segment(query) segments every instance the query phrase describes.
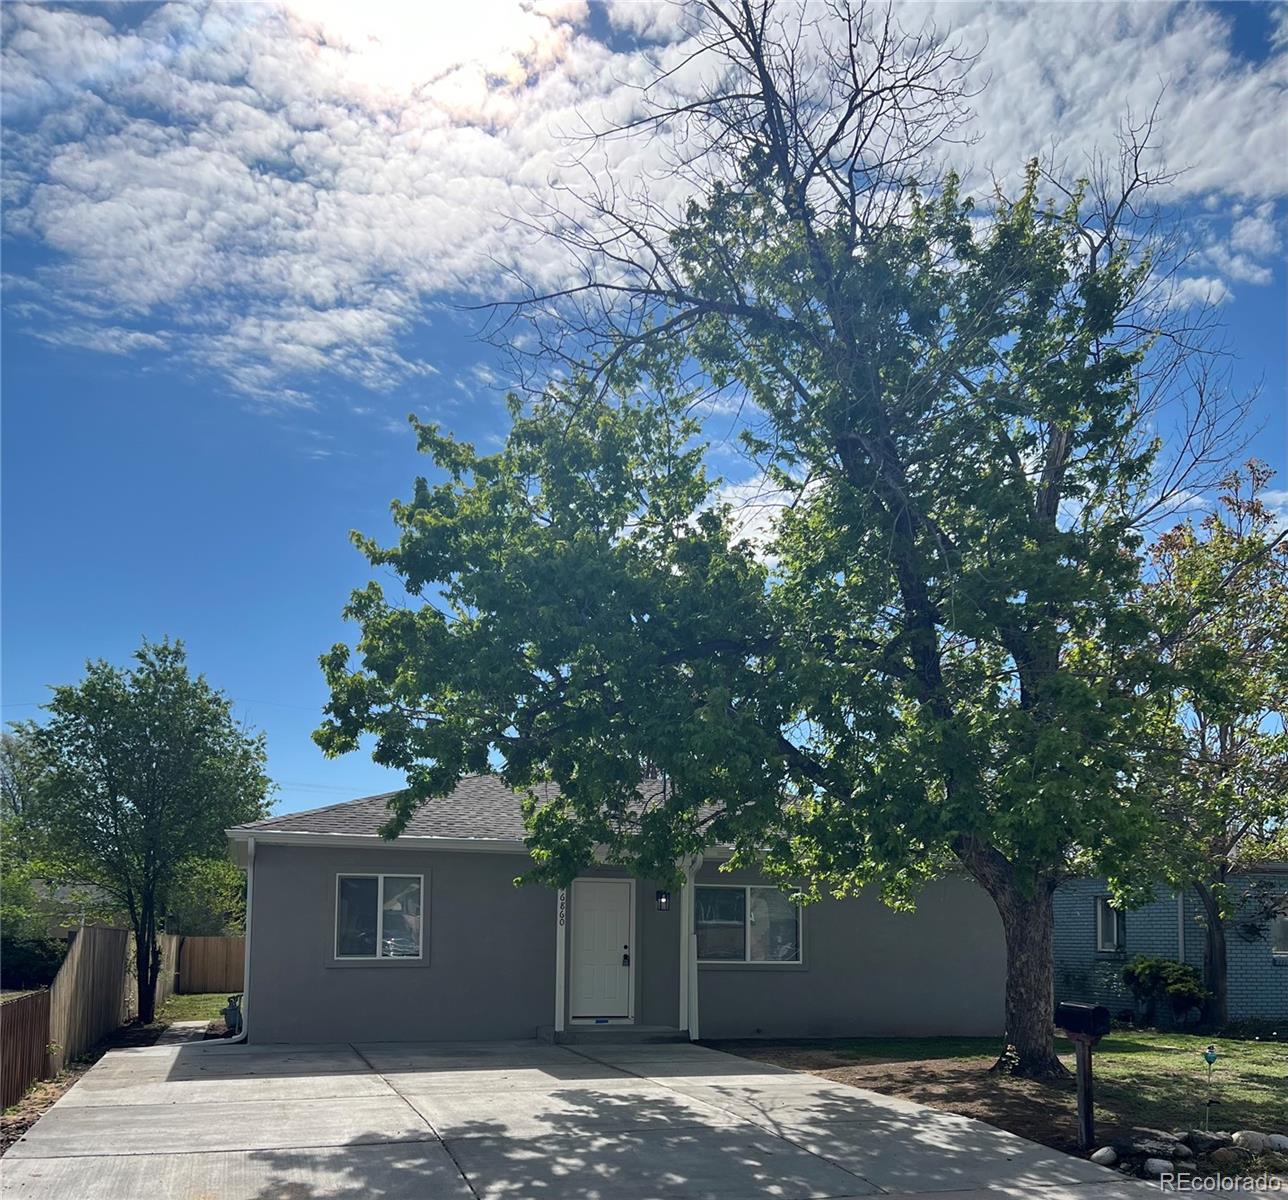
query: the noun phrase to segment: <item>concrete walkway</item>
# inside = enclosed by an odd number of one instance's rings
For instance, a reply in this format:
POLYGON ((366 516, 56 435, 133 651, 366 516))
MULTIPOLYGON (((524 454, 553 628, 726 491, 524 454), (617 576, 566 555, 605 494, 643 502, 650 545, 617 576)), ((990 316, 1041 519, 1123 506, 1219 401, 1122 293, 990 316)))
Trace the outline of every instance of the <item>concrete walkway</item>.
POLYGON ((171 1022, 157 1040, 156 1045, 165 1046, 180 1044, 205 1040, 205 1034, 211 1022, 204 1020, 181 1020, 171 1022))
POLYGON ((687 1044, 577 1047, 514 1043, 245 1047, 210 1042, 110 1052, 0 1161, 0 1194, 7 1200, 381 1200, 753 1200, 942 1195, 947 1200, 1007 1196, 1046 1200, 1131 1200, 1153 1190, 972 1120, 687 1044))

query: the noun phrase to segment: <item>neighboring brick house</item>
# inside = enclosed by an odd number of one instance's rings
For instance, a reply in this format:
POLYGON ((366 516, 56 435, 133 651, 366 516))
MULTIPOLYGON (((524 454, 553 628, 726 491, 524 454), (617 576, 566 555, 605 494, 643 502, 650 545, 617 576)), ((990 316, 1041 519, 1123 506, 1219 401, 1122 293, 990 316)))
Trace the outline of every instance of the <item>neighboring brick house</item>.
MULTIPOLYGON (((1191 888, 1180 893, 1159 887, 1152 902, 1124 912, 1113 911, 1104 879, 1080 879, 1063 884, 1055 895, 1055 985, 1057 1001, 1079 1001, 1105 1004, 1115 1015, 1133 1008, 1133 996, 1122 980, 1123 968, 1137 955, 1164 957, 1189 963, 1203 972, 1205 943, 1202 906, 1191 888)), ((1288 914, 1255 924, 1247 913, 1226 920, 1228 979, 1228 1015, 1231 1020, 1288 1020, 1288 914)), ((1258 882, 1288 900, 1288 864, 1277 864, 1230 880, 1232 893, 1258 882)))

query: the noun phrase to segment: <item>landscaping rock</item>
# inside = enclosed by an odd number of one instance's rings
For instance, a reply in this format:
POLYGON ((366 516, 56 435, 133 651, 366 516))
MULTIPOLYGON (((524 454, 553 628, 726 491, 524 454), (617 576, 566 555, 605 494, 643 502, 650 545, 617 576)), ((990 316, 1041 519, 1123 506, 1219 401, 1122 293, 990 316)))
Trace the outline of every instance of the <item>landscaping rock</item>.
POLYGON ((1232 1135, 1226 1132, 1214 1132, 1191 1130, 1182 1135, 1184 1141, 1196 1154, 1207 1155, 1220 1148, 1231 1145, 1233 1141, 1232 1135))
POLYGON ((1115 1149, 1111 1146, 1106 1146, 1098 1149, 1090 1156, 1091 1161, 1107 1167, 1113 1167, 1118 1161, 1118 1155, 1115 1149))
POLYGON ((1234 1145, 1240 1148, 1248 1150, 1255 1154, 1263 1153, 1267 1147, 1267 1136, 1259 1132, 1247 1130, 1241 1130, 1234 1133, 1233 1140, 1234 1145))
POLYGON ((1144 1162, 1142 1168, 1142 1173, 1147 1176, 1157 1178, 1174 1171, 1174 1163, 1168 1158, 1148 1157, 1144 1162))
POLYGON ((1278 1134, 1271 1134, 1267 1136, 1267 1144, 1268 1148, 1280 1153, 1288 1153, 1288 1135, 1278 1134))
POLYGON ((1130 1157, 1148 1157, 1174 1159, 1192 1157, 1193 1151, 1177 1137, 1164 1131, 1144 1128, 1132 1130, 1126 1140, 1115 1143, 1114 1148, 1122 1155, 1130 1157))
POLYGON ((1237 1168, 1245 1166, 1254 1156, 1250 1151, 1234 1146, 1226 1146, 1215 1150, 1208 1156, 1210 1163, 1218 1167, 1237 1168))

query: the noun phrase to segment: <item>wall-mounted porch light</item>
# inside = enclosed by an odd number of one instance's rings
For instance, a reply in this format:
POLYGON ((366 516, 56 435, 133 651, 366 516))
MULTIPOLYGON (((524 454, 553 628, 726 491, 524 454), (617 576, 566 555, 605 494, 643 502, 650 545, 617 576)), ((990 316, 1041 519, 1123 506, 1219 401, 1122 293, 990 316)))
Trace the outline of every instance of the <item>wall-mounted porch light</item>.
POLYGON ((656 891, 656 909, 663 912, 669 911, 671 898, 669 891, 661 890, 656 891))

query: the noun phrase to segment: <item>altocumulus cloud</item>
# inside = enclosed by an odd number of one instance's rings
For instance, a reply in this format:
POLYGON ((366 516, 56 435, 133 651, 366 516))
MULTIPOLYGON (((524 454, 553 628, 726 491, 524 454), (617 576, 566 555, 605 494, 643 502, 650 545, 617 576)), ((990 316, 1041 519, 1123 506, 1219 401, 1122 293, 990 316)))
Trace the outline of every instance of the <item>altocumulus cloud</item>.
MULTIPOLYGON (((565 133, 631 116, 639 102, 639 85, 690 54, 685 11, 665 4, 614 4, 596 21, 581 0, 472 0, 467 4, 380 5, 334 0, 324 3, 77 7, 2 6, 7 233, 52 251, 52 260, 11 289, 11 314, 36 336, 124 355, 164 346, 225 377, 237 390, 268 403, 303 403, 302 383, 332 374, 379 391, 433 366, 417 357, 408 331, 435 301, 496 296, 516 274, 541 285, 557 282, 567 267, 557 251, 510 220, 533 194, 572 176, 565 133)), ((1123 115, 1155 106, 1170 167, 1192 166, 1174 184, 1175 200, 1205 213, 1204 251, 1190 292, 1210 297, 1262 282, 1281 245, 1288 41, 1280 30, 1256 62, 1235 55, 1223 14, 1197 5, 915 5, 900 11, 906 25, 934 21, 980 53, 975 133, 966 165, 976 183, 1053 147, 1076 163, 1111 148, 1123 115)), ((613 170, 666 187, 662 147, 621 138, 602 150, 613 170)))

